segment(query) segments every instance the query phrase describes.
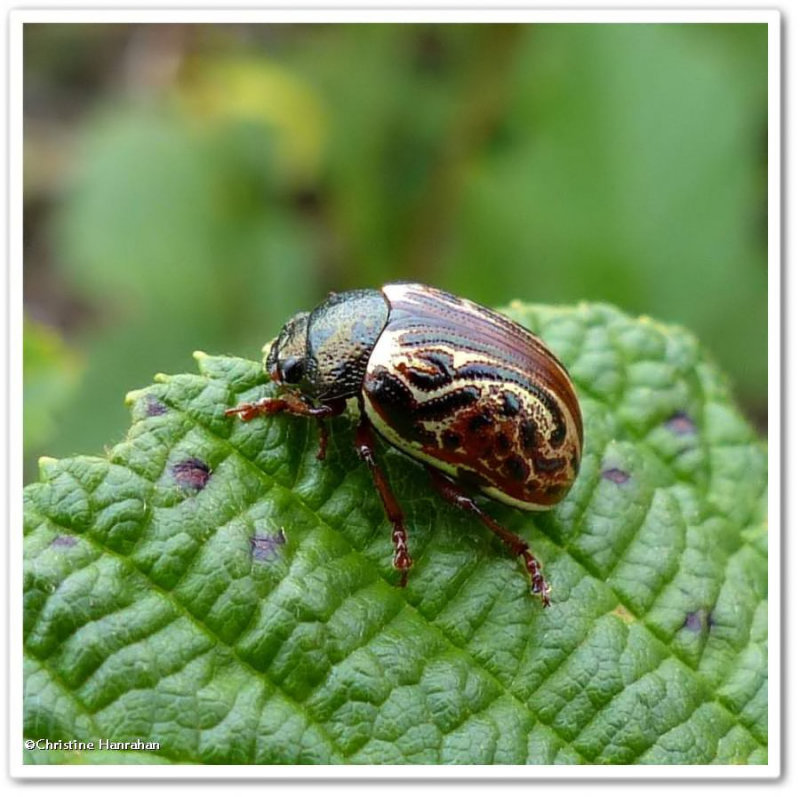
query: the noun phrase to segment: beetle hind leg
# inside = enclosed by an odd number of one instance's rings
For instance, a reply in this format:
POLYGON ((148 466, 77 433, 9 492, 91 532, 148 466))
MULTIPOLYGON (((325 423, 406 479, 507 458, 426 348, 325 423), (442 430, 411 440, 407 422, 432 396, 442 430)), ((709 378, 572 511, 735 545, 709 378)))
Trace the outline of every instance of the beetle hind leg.
POLYGON ((408 572, 412 565, 413 561, 408 551, 408 543, 403 512, 400 507, 383 472, 380 468, 375 457, 375 444, 371 424, 366 415, 362 414, 356 433, 356 449, 359 456, 369 467, 375 486, 379 493, 388 519, 392 525, 392 538, 395 550, 393 562, 394 567, 400 571, 400 586, 405 588, 408 578, 408 572))
POLYGON ((430 466, 426 466, 435 489, 448 503, 476 515, 481 522, 502 540, 512 554, 523 558, 531 580, 531 593, 540 597, 545 608, 550 605, 550 587, 544 577, 541 564, 532 553, 527 542, 517 535, 502 526, 480 508, 474 499, 465 493, 457 483, 441 472, 430 466))

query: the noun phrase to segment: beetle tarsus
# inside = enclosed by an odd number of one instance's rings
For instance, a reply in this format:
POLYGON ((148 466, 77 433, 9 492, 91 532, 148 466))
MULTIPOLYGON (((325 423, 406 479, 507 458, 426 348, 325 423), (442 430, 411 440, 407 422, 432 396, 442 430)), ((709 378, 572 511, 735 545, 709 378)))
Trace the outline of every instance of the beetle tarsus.
POLYGON ((393 560, 393 566, 397 569, 401 571, 400 582, 400 587, 405 587, 407 583, 408 573, 413 563, 412 559, 408 552, 407 537, 406 531, 402 523, 402 517, 401 522, 393 527, 392 539, 395 547, 395 552, 393 560))
POLYGON ((522 554, 527 569, 531 577, 531 594, 536 595, 540 597, 544 606, 549 607, 551 603, 549 595, 551 590, 550 586, 545 579, 543 575, 541 565, 526 546, 522 554))
POLYGON ((470 512, 478 517, 482 523, 501 539, 513 555, 522 557, 531 579, 531 593, 540 597, 544 607, 550 606, 550 587, 543 575, 541 565, 531 551, 526 541, 502 526, 480 508, 472 497, 466 494, 456 482, 441 472, 430 466, 426 466, 435 489, 447 502, 456 507, 470 512))
POLYGON ((395 550, 393 562, 393 566, 401 571, 400 586, 405 587, 407 583, 408 572, 412 565, 413 561, 408 551, 408 542, 403 513, 393 493, 384 473, 380 468, 375 457, 375 445, 371 425, 367 417, 363 413, 356 432, 356 448, 358 455, 369 467, 375 486, 379 493, 387 516, 393 527, 392 538, 395 550))

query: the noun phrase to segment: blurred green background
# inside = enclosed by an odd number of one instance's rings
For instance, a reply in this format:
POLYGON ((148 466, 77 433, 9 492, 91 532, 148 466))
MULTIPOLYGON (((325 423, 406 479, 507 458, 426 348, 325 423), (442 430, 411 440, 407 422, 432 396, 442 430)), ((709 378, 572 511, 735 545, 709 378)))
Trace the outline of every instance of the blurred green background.
POLYGON ((377 286, 393 278, 425 281, 488 304, 598 300, 691 328, 731 377, 740 403, 763 432, 766 428, 767 276, 766 235, 767 25, 371 25, 122 25, 28 24, 24 32, 24 103, 25 479, 35 478, 37 457, 99 452, 123 437, 128 421, 123 394, 150 383, 155 372, 194 371, 193 349, 255 357, 293 311, 310 308, 330 290, 377 286))

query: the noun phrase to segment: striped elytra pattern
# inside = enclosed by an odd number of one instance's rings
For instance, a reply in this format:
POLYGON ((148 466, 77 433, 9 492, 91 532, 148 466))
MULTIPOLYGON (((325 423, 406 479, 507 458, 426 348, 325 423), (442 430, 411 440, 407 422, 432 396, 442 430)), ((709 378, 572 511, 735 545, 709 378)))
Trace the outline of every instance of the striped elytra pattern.
POLYGON ((504 316, 472 302, 421 284, 393 283, 382 288, 390 308, 389 319, 370 356, 363 384, 364 409, 376 430, 392 444, 417 459, 430 464, 498 500, 525 509, 544 509, 561 500, 577 476, 583 443, 582 417, 572 382, 560 362, 538 337, 504 316))

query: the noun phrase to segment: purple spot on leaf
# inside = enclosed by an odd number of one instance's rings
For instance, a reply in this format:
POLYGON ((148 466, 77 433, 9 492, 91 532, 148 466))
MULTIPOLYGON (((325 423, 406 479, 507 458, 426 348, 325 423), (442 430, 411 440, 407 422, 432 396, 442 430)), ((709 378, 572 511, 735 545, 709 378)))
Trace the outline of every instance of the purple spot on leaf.
POLYGON ((687 630, 698 633, 708 629, 709 625, 709 617, 708 612, 704 609, 700 609, 696 611, 688 613, 685 620, 684 626, 687 630))
POLYGON ((210 477, 211 471, 208 465, 204 462, 196 458, 189 458, 173 465, 172 469, 172 473, 177 483, 182 487, 198 491, 204 488, 210 477))
POLYGON ((694 434, 698 431, 696 425, 686 412, 679 411, 669 418, 664 425, 675 434, 680 436, 694 434))
POLYGON ((613 482, 616 484, 625 484, 630 478, 630 474, 626 471, 614 467, 603 470, 601 476, 605 479, 613 482))
POLYGON ((276 534, 258 534, 250 539, 251 547, 251 554, 253 558, 258 561, 271 561, 276 557, 281 547, 286 544, 287 539, 283 527, 276 534))
POLYGON ((169 410, 162 402, 152 396, 146 396, 146 415, 150 417, 154 416, 163 415, 169 410))
POLYGON ((70 548, 77 544, 77 539, 70 535, 58 535, 51 541, 51 546, 57 548, 70 548))

